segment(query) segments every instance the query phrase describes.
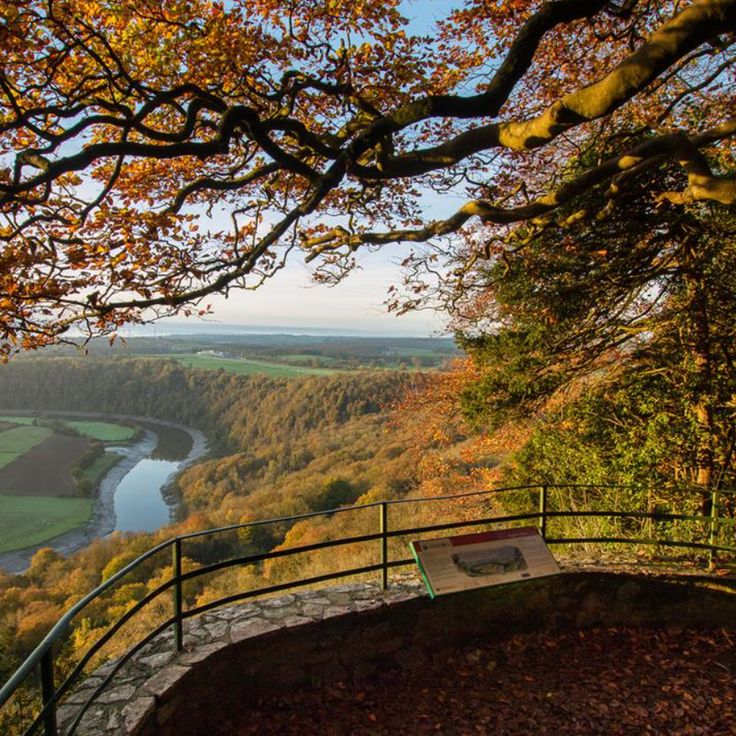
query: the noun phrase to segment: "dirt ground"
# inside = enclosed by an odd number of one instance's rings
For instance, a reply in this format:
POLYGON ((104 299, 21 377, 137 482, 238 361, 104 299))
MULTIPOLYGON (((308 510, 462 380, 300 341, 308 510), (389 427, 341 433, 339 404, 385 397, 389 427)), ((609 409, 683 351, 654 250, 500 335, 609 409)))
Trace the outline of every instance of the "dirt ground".
POLYGON ((86 438, 55 434, 29 450, 11 463, 0 470, 0 493, 9 493, 28 496, 79 496, 77 486, 69 471, 81 455, 90 448, 90 442, 86 438))
POLYGON ((212 731, 212 736, 292 736, 422 736, 466 736, 484 734, 491 736, 637 736, 660 734, 670 736, 733 736, 736 732, 736 630, 695 631, 691 630, 606 629, 517 636, 500 642, 484 642, 438 656, 418 673, 387 672, 369 685, 338 683, 333 687, 299 691, 269 698, 237 716, 224 719, 212 731))

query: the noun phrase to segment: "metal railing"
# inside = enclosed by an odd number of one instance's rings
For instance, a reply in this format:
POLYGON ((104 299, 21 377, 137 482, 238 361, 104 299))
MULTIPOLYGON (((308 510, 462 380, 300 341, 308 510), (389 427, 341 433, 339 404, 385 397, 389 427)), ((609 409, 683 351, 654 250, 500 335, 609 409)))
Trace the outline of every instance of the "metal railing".
POLYGON ((711 562, 718 553, 736 554, 736 546, 719 544, 719 532, 723 526, 734 526, 734 519, 719 516, 719 502, 724 491, 712 493, 710 515, 698 515, 647 511, 550 508, 550 491, 625 490, 623 486, 559 485, 544 484, 495 489, 448 496, 384 501, 234 525, 177 536, 149 550, 118 571, 84 597, 63 615, 0 691, 0 710, 24 684, 38 673, 36 684, 40 683, 40 707, 25 731, 21 725, 17 732, 28 736, 41 732, 46 736, 58 736, 57 707, 84 673, 85 668, 108 642, 142 609, 171 590, 173 615, 156 626, 117 659, 86 701, 78 705, 78 711, 66 728, 65 736, 74 735, 82 718, 97 697, 105 690, 122 666, 148 643, 169 628, 174 629, 173 646, 181 652, 184 642, 184 620, 218 607, 238 601, 300 587, 315 586, 332 580, 377 573, 384 589, 388 587, 390 569, 414 564, 413 557, 391 558, 390 541, 404 537, 493 525, 535 522, 547 543, 553 545, 633 544, 680 548, 707 554, 711 562), (292 525, 300 521, 349 513, 374 513, 377 531, 259 553, 232 557, 183 571, 183 546, 195 540, 209 539, 230 532, 249 532, 266 525, 292 525), (378 561, 372 564, 333 570, 327 573, 239 591, 213 601, 184 608, 184 584, 203 576, 238 566, 252 565, 317 551, 372 543, 376 545, 378 561), (72 667, 66 677, 57 684, 55 674, 55 649, 59 649, 71 630, 73 619, 130 574, 141 570, 144 564, 167 549, 171 551, 171 577, 148 592, 111 625, 72 667), (512 492, 526 494, 533 510, 517 513, 485 516, 476 512, 472 517, 440 523, 391 527, 389 509, 411 505, 463 502, 490 498, 512 492), (549 536, 549 525, 555 520, 588 519, 595 518, 648 523, 651 531, 657 525, 672 525, 676 522, 695 522, 704 541, 653 535, 645 537, 622 534, 549 536))

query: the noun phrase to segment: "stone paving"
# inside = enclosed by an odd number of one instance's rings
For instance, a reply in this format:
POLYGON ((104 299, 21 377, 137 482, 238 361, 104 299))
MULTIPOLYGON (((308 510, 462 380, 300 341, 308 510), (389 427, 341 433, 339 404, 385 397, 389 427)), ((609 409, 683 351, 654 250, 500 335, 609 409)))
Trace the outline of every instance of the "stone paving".
MULTIPOLYGON (((387 592, 374 583, 358 583, 295 592, 281 597, 261 599, 241 605, 216 609, 184 623, 184 651, 174 652, 174 631, 169 630, 154 639, 122 666, 108 685, 86 711, 74 733, 80 736, 136 736, 169 690, 196 665, 225 647, 288 627, 294 627, 380 608, 425 595, 426 591, 422 583, 411 576, 392 583, 387 592)), ((57 711, 60 734, 66 735, 78 714, 80 708, 116 666, 113 660, 97 670, 67 698, 57 711)))

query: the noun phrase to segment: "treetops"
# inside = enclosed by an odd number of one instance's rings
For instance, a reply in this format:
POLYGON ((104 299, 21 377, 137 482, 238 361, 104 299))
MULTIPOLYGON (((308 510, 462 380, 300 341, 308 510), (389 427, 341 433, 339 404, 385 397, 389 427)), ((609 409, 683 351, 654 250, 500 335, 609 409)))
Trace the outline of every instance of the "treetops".
POLYGON ((0 40, 4 61, 0 74, 0 349, 5 354, 59 340, 73 327, 94 334, 113 332, 122 323, 206 307, 207 295, 256 286, 300 251, 322 279, 339 279, 350 269, 356 250, 408 242, 405 261, 410 288, 391 299, 397 310, 419 307, 441 285, 450 307, 477 288, 476 265, 522 246, 550 225, 570 227, 607 216, 634 179, 665 168, 674 189, 645 188, 640 196, 677 209, 702 201, 734 205, 736 182, 731 176, 736 119, 732 118, 736 0, 551 0, 472 0, 448 6, 446 15, 425 35, 414 34, 408 17, 419 7, 395 0, 172 2, 85 0, 5 0, 1 3, 0 40), (424 198, 427 192, 463 200, 455 212, 439 220, 424 198))

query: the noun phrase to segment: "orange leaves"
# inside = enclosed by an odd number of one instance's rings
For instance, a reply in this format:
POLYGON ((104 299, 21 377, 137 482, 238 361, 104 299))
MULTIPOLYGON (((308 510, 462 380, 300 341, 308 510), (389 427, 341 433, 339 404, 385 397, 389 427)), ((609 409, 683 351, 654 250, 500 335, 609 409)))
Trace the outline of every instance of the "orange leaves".
MULTIPOLYGON (((6 4, 0 40, 6 58, 0 88, 0 227, 0 238, 22 257, 9 267, 11 281, 28 283, 44 325, 19 322, 15 329, 53 334, 101 309, 105 325, 146 307, 176 308, 210 293, 253 282, 276 271, 296 243, 304 243, 322 279, 335 281, 355 265, 355 249, 399 241, 432 242, 437 253, 418 252, 407 260, 409 298, 390 302, 399 313, 422 305, 435 294, 458 307, 479 259, 501 257, 508 243, 503 226, 519 219, 533 222, 564 202, 548 186, 563 183, 570 197, 569 172, 587 165, 586 136, 615 136, 635 126, 693 128, 716 121, 731 104, 730 52, 716 44, 676 63, 645 89, 634 87, 621 109, 578 133, 569 126, 589 119, 570 107, 573 123, 553 118, 566 93, 589 88, 677 10, 675 3, 637 4, 626 18, 601 1, 545 3, 540 0, 467 0, 438 24, 402 15, 416 10, 399 0, 304 0, 288 4, 274 0, 172 0, 163 4, 149 0, 63 0, 54 4, 28 0, 6 4), (309 238, 340 226, 344 234, 309 248, 309 238), (101 296, 94 306, 83 295, 91 287, 101 296), (438 205, 426 196, 430 191, 446 200, 438 205), (203 221, 198 230, 187 216, 203 221)), ((717 164, 726 171, 733 162, 733 150, 723 145, 717 164)))

